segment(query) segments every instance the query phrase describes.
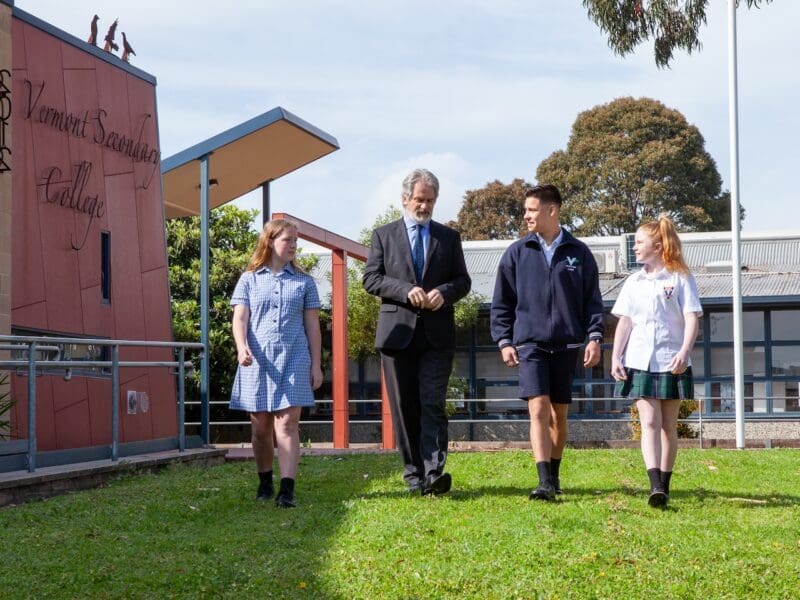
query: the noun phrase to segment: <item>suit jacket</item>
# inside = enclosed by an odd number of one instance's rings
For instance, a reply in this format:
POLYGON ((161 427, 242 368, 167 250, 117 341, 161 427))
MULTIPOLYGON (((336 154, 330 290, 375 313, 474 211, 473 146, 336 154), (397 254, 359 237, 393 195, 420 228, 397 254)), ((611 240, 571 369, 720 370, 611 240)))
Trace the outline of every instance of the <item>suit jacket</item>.
POLYGON ((401 219, 373 230, 371 246, 363 277, 363 284, 366 291, 381 298, 381 304, 375 342, 376 348, 398 350, 407 347, 411 341, 420 314, 428 341, 434 349, 452 350, 455 344, 454 304, 469 293, 471 281, 466 268, 460 236, 455 230, 435 222, 430 221, 430 235, 422 281, 419 285, 427 292, 435 288, 439 290, 446 303, 437 311, 416 309, 408 300, 408 292, 417 284, 405 222, 401 219))

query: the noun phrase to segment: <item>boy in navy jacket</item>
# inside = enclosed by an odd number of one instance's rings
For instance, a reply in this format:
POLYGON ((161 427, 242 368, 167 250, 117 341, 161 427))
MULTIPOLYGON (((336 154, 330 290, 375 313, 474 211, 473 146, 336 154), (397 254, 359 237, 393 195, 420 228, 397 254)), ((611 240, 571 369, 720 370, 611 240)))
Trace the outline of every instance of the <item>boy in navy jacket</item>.
POLYGON ((531 423, 530 436, 540 483, 530 494, 531 499, 551 500, 561 492, 559 474, 561 458, 567 439, 567 417, 579 349, 586 343, 583 359, 584 368, 591 368, 600 362, 604 323, 604 314, 597 265, 588 247, 560 226, 561 194, 554 185, 539 185, 526 192, 524 218, 530 233, 510 246, 503 255, 499 266, 491 309, 491 332, 500 349, 504 363, 510 367, 519 367, 519 396, 528 402, 531 423))

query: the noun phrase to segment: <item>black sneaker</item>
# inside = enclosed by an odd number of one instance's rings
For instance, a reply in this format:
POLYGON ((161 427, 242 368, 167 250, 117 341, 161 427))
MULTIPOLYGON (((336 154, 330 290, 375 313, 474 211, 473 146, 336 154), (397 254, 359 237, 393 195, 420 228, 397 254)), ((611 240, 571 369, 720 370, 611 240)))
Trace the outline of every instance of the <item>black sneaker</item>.
POLYGON ((556 492, 552 483, 548 482, 538 484, 540 485, 530 493, 529 498, 531 500, 539 500, 550 501, 554 500, 556 492))
POLYGON ((272 481, 265 481, 260 483, 257 491, 256 500, 265 501, 271 499, 274 495, 274 486, 272 481))
POLYGON ((648 501, 649 506, 656 508, 665 508, 667 503, 668 497, 662 488, 653 488, 650 493, 648 501))
POLYGON ((296 507, 295 501, 292 493, 281 491, 278 495, 276 499, 276 506, 280 508, 292 508, 296 507))

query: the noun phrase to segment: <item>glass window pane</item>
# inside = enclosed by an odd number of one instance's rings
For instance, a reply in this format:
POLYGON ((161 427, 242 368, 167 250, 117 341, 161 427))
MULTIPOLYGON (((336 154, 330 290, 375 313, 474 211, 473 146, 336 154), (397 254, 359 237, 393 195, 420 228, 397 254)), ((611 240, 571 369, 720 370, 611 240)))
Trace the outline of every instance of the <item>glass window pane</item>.
MULTIPOLYGON (((709 315, 710 323, 710 327, 711 341, 724 342, 729 342, 733 341, 733 315, 729 312, 716 312, 709 315)), ((747 311, 742 314, 743 325, 743 335, 745 341, 764 341, 764 313, 761 311, 747 311)))
POLYGON ((771 317, 772 340, 800 340, 800 310, 782 310, 780 311, 772 311, 771 317))
MULTIPOLYGON (((711 376, 733 376, 734 372, 734 353, 732 345, 731 347, 717 347, 711 348, 711 376)), ((766 373, 765 362, 765 352, 763 347, 743 347, 743 359, 745 376, 764 376, 766 373)))
POLYGON ((477 333, 477 345, 482 346, 496 346, 491 337, 489 312, 480 312, 476 325, 477 333))
POLYGON ((481 352, 476 354, 476 375, 478 378, 507 379, 516 380, 518 377, 518 372, 516 368, 510 368, 503 363, 501 353, 497 351, 495 352, 481 352))
MULTIPOLYGON (((711 388, 711 413, 735 413, 735 388, 733 382, 724 382, 720 383, 712 383, 711 388)), ((745 383, 744 390, 744 408, 745 412, 753 412, 753 387, 752 383, 745 383)))
POLYGON ((795 376, 800 375, 800 346, 773 346, 772 351, 772 375, 784 375, 795 376))
POLYGON ((705 377, 704 360, 704 347, 701 345, 696 345, 691 354, 692 371, 695 378, 700 378, 705 377))

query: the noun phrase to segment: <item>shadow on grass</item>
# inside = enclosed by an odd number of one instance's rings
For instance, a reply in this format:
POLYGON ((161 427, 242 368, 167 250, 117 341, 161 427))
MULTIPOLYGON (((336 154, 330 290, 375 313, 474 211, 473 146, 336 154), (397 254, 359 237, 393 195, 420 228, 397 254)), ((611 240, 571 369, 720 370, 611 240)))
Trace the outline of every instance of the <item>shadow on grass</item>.
MULTIPOLYGON (((764 493, 760 494, 728 492, 700 488, 693 490, 674 490, 670 492, 671 501, 698 500, 702 502, 718 500, 745 508, 757 508, 788 507, 800 505, 800 497, 788 494, 764 493)), ((563 494, 556 497, 555 502, 564 503, 574 500, 600 499, 620 495, 647 501, 649 490, 643 487, 618 486, 620 487, 566 487, 563 494)), ((462 488, 454 487, 445 497, 453 501, 471 501, 484 497, 506 498, 511 497, 528 497, 532 488, 525 486, 484 486, 475 488, 462 488)), ((397 490, 384 490, 360 493, 354 492, 355 497, 366 500, 373 499, 386 499, 419 498, 423 500, 437 500, 435 496, 420 498, 420 494, 411 494, 398 486, 397 490)), ((676 506, 670 505, 669 508, 675 510, 676 506)))

